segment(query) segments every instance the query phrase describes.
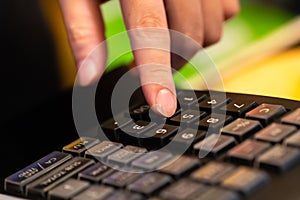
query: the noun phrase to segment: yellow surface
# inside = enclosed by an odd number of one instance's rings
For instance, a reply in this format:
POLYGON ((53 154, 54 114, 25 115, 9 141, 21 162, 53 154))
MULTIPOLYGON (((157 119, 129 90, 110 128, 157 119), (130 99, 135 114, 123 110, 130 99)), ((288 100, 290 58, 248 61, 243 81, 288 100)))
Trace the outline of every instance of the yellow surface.
POLYGON ((240 92, 263 95, 275 96, 285 98, 300 100, 300 46, 283 52, 275 55, 256 63, 252 66, 244 68, 246 70, 240 70, 237 74, 233 74, 232 76, 227 78, 224 82, 224 86, 226 91, 240 92))

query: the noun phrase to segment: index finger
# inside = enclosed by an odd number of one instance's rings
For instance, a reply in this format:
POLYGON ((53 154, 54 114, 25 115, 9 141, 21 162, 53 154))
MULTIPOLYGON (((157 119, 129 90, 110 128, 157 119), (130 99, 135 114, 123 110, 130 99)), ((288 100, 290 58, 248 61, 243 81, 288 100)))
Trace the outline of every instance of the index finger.
POLYGON ((148 0, 143 1, 139 0, 121 0, 121 6, 124 17, 125 24, 128 30, 134 29, 137 31, 129 32, 130 39, 135 59, 136 66, 148 66, 140 68, 139 73, 142 86, 145 97, 149 105, 158 113, 167 116, 171 116, 176 111, 176 94, 171 70, 170 53, 170 37, 168 29, 167 19, 163 0, 148 1, 148 0))

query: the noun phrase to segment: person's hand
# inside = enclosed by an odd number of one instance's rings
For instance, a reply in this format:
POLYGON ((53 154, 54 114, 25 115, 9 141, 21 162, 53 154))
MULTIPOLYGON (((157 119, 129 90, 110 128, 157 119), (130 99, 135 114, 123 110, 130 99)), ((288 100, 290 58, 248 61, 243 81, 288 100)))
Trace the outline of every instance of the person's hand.
MULTIPOLYGON (((125 23, 127 30, 152 27, 166 30, 171 29, 182 33, 190 37, 202 46, 207 46, 216 43, 222 35, 223 25, 224 21, 236 15, 239 11, 239 4, 238 0, 155 0, 121 0, 120 2, 125 23)), ((94 82, 100 78, 105 68, 107 49, 103 48, 98 50, 99 57, 86 61, 88 56, 99 44, 105 40, 105 28, 98 0, 59 0, 66 27, 78 72, 79 81, 83 85, 88 85, 94 82)), ((139 73, 145 98, 154 111, 168 117, 174 114, 177 104, 175 88, 172 76, 171 65, 171 59, 173 67, 179 68, 185 63, 169 52, 152 49, 140 49, 134 51, 134 62, 136 66, 156 64, 155 70, 150 67, 144 67, 139 73), (156 81, 158 77, 166 84, 147 84, 156 81)), ((172 35, 164 34, 162 38, 167 46, 171 46, 172 40, 172 35)), ((131 38, 132 45, 138 38, 131 38)))

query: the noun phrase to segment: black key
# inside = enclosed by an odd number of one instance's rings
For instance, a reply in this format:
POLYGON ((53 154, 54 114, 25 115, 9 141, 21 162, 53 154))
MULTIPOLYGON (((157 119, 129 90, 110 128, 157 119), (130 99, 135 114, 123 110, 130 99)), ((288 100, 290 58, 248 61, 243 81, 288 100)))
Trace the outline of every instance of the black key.
POLYGON ((104 200, 144 200, 144 197, 141 195, 137 193, 133 193, 126 190, 119 190, 116 192, 114 192, 114 194, 110 196, 106 199, 104 200))
POLYGON ((148 151, 144 148, 128 145, 124 147, 124 148, 117 151, 108 156, 107 161, 113 165, 124 166, 128 165, 127 166, 134 160, 143 155, 148 151))
POLYGON ((221 110, 225 112, 225 110, 228 115, 232 115, 236 117, 242 117, 246 114, 245 113, 252 109, 258 105, 256 102, 249 100, 245 99, 247 100, 234 100, 228 104, 222 107, 221 110))
POLYGON ((235 146, 236 142, 234 138, 229 136, 222 135, 216 134, 211 134, 203 140, 195 144, 193 148, 194 148, 195 154, 199 156, 201 158, 208 156, 211 157, 217 157, 228 150, 234 146, 235 146))
POLYGON ((191 199, 194 200, 240 200, 240 198, 238 194, 232 191, 220 188, 218 188, 214 187, 216 188, 211 188, 206 191, 205 191, 197 196, 198 197, 191 199))
POLYGON ((204 138, 206 133, 205 131, 188 128, 181 131, 175 135, 176 136, 172 138, 172 142, 176 143, 179 146, 184 146, 188 145, 192 147, 193 144, 199 141, 204 138))
POLYGON ((143 134, 158 125, 157 124, 153 122, 150 122, 144 121, 138 120, 140 121, 132 122, 122 128, 122 134, 120 134, 120 141, 123 143, 128 144, 132 144, 136 145, 140 144, 141 140, 147 136, 143 136, 145 135, 143 134))
POLYGON ((48 195, 48 199, 51 200, 63 200, 70 199, 82 191, 86 189, 90 185, 89 182, 78 180, 72 178, 68 180, 59 185, 53 189, 49 191, 48 195))
POLYGON ((214 114, 209 115, 203 119, 196 123, 196 125, 198 125, 200 129, 203 129, 208 130, 206 129, 216 130, 222 127, 232 121, 234 119, 231 116, 222 114, 218 114, 214 113, 214 114))
POLYGON ((205 112, 197 110, 190 110, 190 109, 182 112, 170 119, 170 123, 171 122, 177 125, 182 124, 190 124, 194 122, 200 118, 204 117, 206 114, 205 112))
POLYGON ((220 183, 224 178, 232 173, 235 168, 233 164, 218 162, 212 161, 192 173, 190 176, 193 180, 200 181, 200 182, 212 185, 216 185, 220 183))
POLYGON ((201 194, 203 192, 207 189, 207 186, 204 185, 193 181, 188 179, 182 179, 177 182, 169 186, 160 192, 159 197, 163 198, 161 199, 176 200, 184 200, 191 199, 197 195, 197 194, 201 194))
POLYGON ((180 127, 172 125, 166 124, 162 124, 160 125, 154 129, 151 130, 144 134, 148 138, 143 139, 142 144, 147 146, 156 145, 163 146, 167 143, 169 142, 170 137, 174 136, 177 132, 179 128, 180 127))
POLYGON ((31 182, 45 174, 51 170, 59 166, 65 162, 71 159, 73 157, 69 154, 56 151, 55 151, 28 166, 21 170, 13 174, 5 179, 4 187, 5 191, 6 191, 10 193, 20 195, 25 195, 24 186, 31 182))
POLYGON ((160 172, 168 174, 177 179, 187 174, 193 170, 199 167, 200 167, 201 163, 200 163, 199 159, 198 159, 194 157, 184 156, 185 155, 181 156, 176 160, 167 165, 159 170, 160 172))
POLYGON ((113 142, 109 141, 104 141, 96 145, 90 149, 85 152, 85 157, 94 159, 98 161, 101 160, 101 161, 105 161, 108 155, 109 155, 123 147, 124 146, 120 143, 113 142))
POLYGON ((265 104, 262 104, 250 111, 245 114, 246 118, 252 119, 259 120, 264 126, 270 123, 276 118, 282 115, 286 112, 286 109, 281 105, 272 104, 268 104, 264 103, 265 104))
POLYGON ((97 163, 91 166, 78 174, 78 178, 82 180, 86 180, 88 181, 97 183, 104 179, 106 177, 113 173, 113 169, 106 165, 101 163, 102 162, 97 162, 97 163))
POLYGON ((178 102, 179 100, 180 107, 189 107, 196 104, 200 101, 208 97, 204 94, 201 94, 196 92, 186 91, 182 91, 178 93, 177 96, 178 102))
POLYGON ((55 187, 61 183, 72 177, 78 173, 94 163, 94 161, 92 160, 80 157, 76 157, 71 160, 66 163, 65 163, 52 171, 26 186, 26 195, 30 198, 38 199, 41 198, 45 198, 48 192, 55 187))
POLYGON ((294 125, 298 126, 299 128, 300 126, 300 108, 299 108, 295 110, 290 113, 289 113, 282 118, 281 121, 283 123, 294 125))
POLYGON ((127 117, 130 117, 135 120, 139 120, 148 121, 150 120, 149 114, 150 108, 150 106, 146 104, 142 105, 141 105, 135 108, 131 109, 130 108, 129 114, 131 115, 127 117))
POLYGON ((249 166, 253 165, 255 158, 256 158, 269 148, 271 146, 269 143, 261 142, 249 139, 243 142, 229 151, 227 154, 227 155, 230 159, 232 161, 239 164, 249 165, 249 166))
POLYGON ((83 156, 84 152, 88 149, 97 144, 100 142, 98 139, 86 137, 82 137, 63 147, 62 151, 68 153, 69 153, 75 156, 83 156))
POLYGON ((137 173, 122 171, 117 171, 112 174, 104 179, 103 180, 102 182, 105 184, 110 185, 116 187, 122 188, 125 187, 137 179, 141 176, 141 173, 137 173))
MULTIPOLYGON (((101 128, 105 133, 107 138, 110 140, 115 141, 119 141, 119 138, 122 131, 120 131, 120 127, 121 128, 125 126, 131 122, 132 122, 132 119, 128 117, 124 117, 122 113, 115 118, 111 118, 105 121, 100 124, 101 128)), ((99 133, 102 134, 102 133, 103 132, 99 133)))
POLYGON ((219 108, 223 106, 229 102, 231 101, 231 99, 226 97, 223 93, 222 95, 214 95, 214 97, 211 97, 200 102, 198 105, 200 108, 200 110, 203 110, 208 112, 212 112, 214 110, 219 108))
POLYGON ((240 142, 251 136, 255 133, 262 128, 262 127, 259 121, 255 120, 246 119, 242 118, 239 118, 235 120, 221 129, 222 134, 232 136, 239 142, 240 142))
POLYGON ((71 199, 74 200, 104 200, 109 196, 114 193, 114 189, 110 187, 102 185, 93 185, 87 189, 79 194, 73 198, 71 199))
POLYGON ((270 149, 260 156, 258 157, 257 162, 261 168, 274 171, 277 172, 284 172, 295 166, 300 160, 300 153, 299 149, 284 146, 278 145, 276 145, 270 149))
POLYGON ((172 182, 172 178, 169 176, 164 174, 156 173, 149 173, 147 174, 146 174, 134 182, 129 185, 128 185, 127 189, 134 192, 141 193, 145 195, 150 195, 157 191, 168 184, 172 182))
POLYGON ((296 131, 296 127, 291 125, 287 125, 275 123, 273 123, 261 130, 255 134, 254 138, 258 140, 265 141, 273 143, 278 143, 282 142, 284 138, 285 138, 295 131, 296 131))
POLYGON ((155 170, 159 168, 163 165, 167 163, 168 161, 172 159, 173 155, 170 153, 162 151, 153 151, 147 153, 141 157, 137 159, 132 162, 132 166, 138 168, 148 170, 155 170))
POLYGON ((234 191, 239 192, 245 196, 249 197, 260 189, 267 184, 269 180, 269 176, 265 172, 258 170, 246 167, 240 166, 240 167, 225 179, 221 184, 222 186, 226 188, 234 191))
POLYGON ((300 148, 300 130, 298 131, 287 138, 285 139, 283 143, 288 146, 300 148))

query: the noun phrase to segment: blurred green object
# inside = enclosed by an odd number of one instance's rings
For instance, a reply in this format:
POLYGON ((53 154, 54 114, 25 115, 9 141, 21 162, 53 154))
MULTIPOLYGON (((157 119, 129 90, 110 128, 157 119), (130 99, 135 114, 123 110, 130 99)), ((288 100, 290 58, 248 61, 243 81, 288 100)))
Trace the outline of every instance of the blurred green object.
MULTIPOLYGON (((232 56, 241 49, 246 47, 250 44, 265 36, 287 22, 295 16, 295 14, 274 4, 263 2, 245 0, 241 0, 241 9, 240 14, 225 23, 223 36, 221 44, 217 44, 207 48, 207 54, 218 67, 218 63, 223 61, 232 56)), ((106 25, 106 34, 107 38, 114 36, 116 34, 126 31, 120 7, 118 0, 112 0, 101 5, 101 7, 106 25)), ((124 55, 115 55, 119 52, 115 49, 122 48, 130 48, 130 43, 128 38, 126 38, 122 41, 118 41, 112 40, 108 42, 108 61, 109 65, 107 69, 107 72, 119 66, 127 65, 133 60, 133 56, 132 52, 129 52, 124 55), (112 59, 117 57, 116 61, 112 59)), ((180 76, 174 73, 174 81, 179 86, 183 83, 182 76, 186 79, 188 79, 193 76, 196 72, 193 66, 188 63, 180 70, 180 76)), ((196 66, 201 70, 206 68, 208 63, 203 62, 203 66, 196 66)))

